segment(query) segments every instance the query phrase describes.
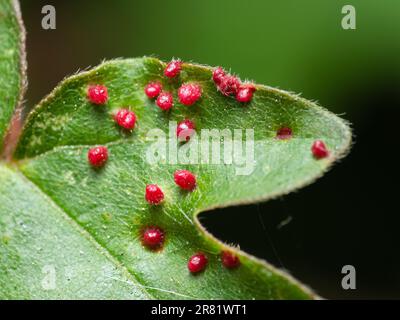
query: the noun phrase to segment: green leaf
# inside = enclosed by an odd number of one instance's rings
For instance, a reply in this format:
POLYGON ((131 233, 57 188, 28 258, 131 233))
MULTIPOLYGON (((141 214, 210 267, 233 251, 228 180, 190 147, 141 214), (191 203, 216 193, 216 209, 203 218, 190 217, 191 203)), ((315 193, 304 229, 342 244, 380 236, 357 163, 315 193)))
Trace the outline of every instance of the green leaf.
POLYGON ((6 133, 15 108, 16 108, 16 117, 15 121, 19 121, 19 114, 26 85, 26 75, 25 52, 24 44, 25 38, 25 31, 21 21, 18 1, 0 0, 0 154, 3 147, 3 140, 6 133))
POLYGON ((61 298, 65 299, 94 298, 126 298, 139 299, 148 298, 146 292, 134 285, 137 281, 111 255, 88 235, 56 205, 20 173, 2 165, 0 169, 0 207, 1 211, 0 220, 0 264, 1 270, 0 283, 0 299, 32 299, 61 298))
MULTIPOLYGON (((154 58, 140 58, 107 62, 94 69, 68 78, 35 108, 28 118, 15 154, 14 168, 1 168, 0 234, 6 235, 6 244, 0 247, 0 268, 12 271, 0 274, 0 284, 8 284, 0 292, 0 297, 55 297, 59 298, 80 297, 150 298, 298 299, 313 299, 316 295, 285 273, 260 260, 217 240, 202 227, 197 218, 199 212, 232 205, 262 201, 290 192, 311 182, 323 174, 336 160, 344 155, 350 144, 351 132, 344 121, 313 103, 287 92, 259 85, 250 104, 242 105, 233 98, 220 95, 212 80, 212 68, 185 63, 179 79, 169 80, 163 76, 164 63, 154 58), (239 164, 171 164, 171 158, 166 154, 164 160, 155 164, 149 163, 147 155, 154 142, 148 135, 155 127, 169 135, 170 121, 180 121, 186 118, 195 120, 197 134, 203 129, 254 129, 254 160, 249 159, 247 172, 238 173, 239 164), (175 105, 170 112, 163 111, 145 96, 143 89, 149 81, 160 81, 165 89, 174 93, 175 105), (166 232, 165 246, 157 252, 144 248, 140 240, 143 227, 157 225, 166 232), (203 92, 201 100, 189 108, 177 102, 177 89, 183 82, 194 82, 201 85, 203 92), (122 107, 130 107, 138 116, 138 124, 131 134, 122 131, 114 124, 111 114, 122 107), (174 184, 173 173, 177 168, 190 170, 196 174, 198 185, 194 192, 183 192, 174 184), (91 146, 106 144, 110 156, 104 168, 95 171, 87 162, 87 151, 91 146), (86 100, 87 85, 99 83, 107 86, 110 98, 106 106, 93 106, 86 100), (161 206, 149 206, 144 198, 145 185, 154 182, 163 188, 166 198, 161 206), (190 274, 187 269, 188 258, 199 250, 207 254, 209 263, 205 271, 197 275, 190 274), (39 285, 41 271, 44 265, 54 265, 58 275, 57 289, 45 290, 39 285), (229 249, 240 257, 241 265, 233 270, 223 268, 219 252, 229 249), (328 158, 316 160, 309 149, 315 139, 322 139, 331 151, 328 158), (291 127, 294 133, 290 140, 275 139, 276 131, 282 127, 291 127), (96 276, 100 263, 111 267, 114 274, 96 276), (65 267, 76 271, 77 276, 66 281, 65 267), (102 283, 97 289, 94 281, 102 283)), ((179 150, 195 145, 196 139, 192 138, 189 143, 179 145, 179 150)), ((249 141, 245 133, 239 142, 249 141)), ((221 152, 228 150, 222 143, 221 152)))

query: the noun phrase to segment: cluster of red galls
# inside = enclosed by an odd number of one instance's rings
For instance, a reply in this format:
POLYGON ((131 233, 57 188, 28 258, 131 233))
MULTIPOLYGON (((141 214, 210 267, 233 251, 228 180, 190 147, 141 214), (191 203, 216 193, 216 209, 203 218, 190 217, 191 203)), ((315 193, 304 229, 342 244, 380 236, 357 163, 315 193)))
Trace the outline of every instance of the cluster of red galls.
MULTIPOLYGON (((92 85, 88 87, 87 95, 88 99, 92 104, 99 105, 103 105, 107 103, 108 99, 108 91, 106 86, 97 84, 99 85, 92 85)), ((118 110, 114 117, 114 121, 121 127, 127 130, 132 130, 135 126, 137 118, 134 112, 128 109, 125 108, 118 110)))
MULTIPOLYGON (((247 103, 251 101, 255 90, 254 84, 243 84, 235 76, 228 74, 220 67, 214 69, 212 78, 218 89, 225 96, 235 95, 237 101, 247 103)), ((173 95, 169 92, 163 92, 161 83, 155 82, 151 82, 145 88, 146 95, 151 99, 157 98, 156 103, 162 110, 169 110, 173 105, 173 95)), ((201 98, 202 92, 201 88, 198 84, 192 83, 185 83, 178 90, 178 96, 179 100, 183 105, 190 106, 197 102, 201 98)), ((151 249, 158 249, 162 247, 165 238, 164 231, 158 227, 154 226, 145 229, 142 234, 142 244, 151 249)), ((174 174, 174 181, 182 190, 193 191, 196 187, 196 176, 191 172, 187 170, 177 170, 174 174)), ((124 108, 117 111, 114 117, 114 121, 121 127, 127 130, 134 129, 137 118, 134 112, 128 109, 124 108)), ((87 95, 88 99, 92 104, 102 105, 108 102, 108 94, 107 87, 103 85, 93 85, 88 87, 87 95)), ((104 166, 108 159, 108 150, 106 146, 98 146, 88 150, 88 160, 91 165, 98 168, 104 166)), ((164 199, 164 194, 161 188, 155 184, 147 184, 145 191, 145 199, 151 205, 158 205, 162 203, 164 199)), ((200 252, 190 257, 188 264, 189 271, 193 273, 197 273, 205 269, 208 263, 208 258, 204 253, 200 252)), ((176 131, 178 138, 188 141, 192 132, 195 128, 195 124, 190 119, 186 119, 178 123, 176 131)), ((221 260, 224 266, 228 268, 235 268, 240 265, 239 258, 230 251, 223 250, 221 254, 221 260)), ((163 72, 166 77, 173 78, 179 75, 183 63, 177 59, 169 63, 163 72)), ((313 143, 311 150, 315 158, 322 158, 327 157, 329 153, 325 145, 320 139, 313 143)), ((277 139, 287 139, 292 136, 292 132, 290 128, 285 127, 278 130, 277 135, 277 139)))
MULTIPOLYGON (((151 249, 158 249, 164 244, 164 231, 158 227, 149 227, 144 230, 142 237, 142 244, 151 249)), ((174 174, 174 181, 182 190, 193 191, 196 186, 196 178, 194 174, 187 170, 177 170, 174 174)), ((147 202, 152 205, 159 205, 164 199, 164 193, 158 185, 154 184, 150 184, 146 186, 145 198, 147 202)), ((187 267, 191 273, 197 273, 204 270, 208 263, 208 258, 204 253, 200 252, 190 257, 187 267)), ((222 251, 221 256, 221 260, 223 265, 228 268, 236 268, 240 263, 239 258, 230 251, 222 251)))
MULTIPOLYGON (((143 245, 150 249, 157 250, 163 245, 165 237, 164 235, 164 231, 158 227, 151 226, 146 228, 143 232, 142 237, 142 241, 143 245)), ((199 273, 205 269, 208 263, 208 258, 203 252, 199 252, 190 257, 187 266, 191 273, 199 273)), ((232 252, 224 249, 221 253, 221 262, 226 268, 231 269, 238 267, 240 265, 240 261, 238 257, 232 252)))
MULTIPOLYGON (((155 225, 144 229, 142 233, 142 241, 143 245, 150 249, 155 250, 159 249, 163 246, 165 238, 165 234, 163 230, 155 225)), ((161 109, 166 110, 172 107, 173 103, 171 93, 163 92, 160 83, 153 82, 146 86, 145 93, 149 98, 153 98, 157 97, 157 104, 161 109)), ((178 95, 181 103, 185 105, 191 105, 197 101, 201 96, 201 88, 195 84, 190 83, 181 86, 178 91, 178 95)), ((174 174, 174 181, 182 190, 193 191, 196 186, 196 178, 193 173, 187 170, 177 170, 174 174)), ((117 111, 114 117, 114 121, 121 127, 127 130, 134 129, 137 118, 134 112, 125 108, 117 111)), ((106 146, 98 146, 88 150, 88 161, 94 167, 99 168, 105 165, 108 159, 108 150, 106 146)), ((88 88, 87 95, 88 99, 92 104, 99 105, 104 105, 108 100, 108 94, 107 87, 103 85, 93 85, 88 88)), ((154 184, 147 184, 145 191, 145 198, 148 203, 152 205, 160 205, 164 199, 164 193, 158 185, 154 184)), ((190 257, 187 267, 191 273, 198 273, 205 269, 208 263, 208 258, 204 253, 200 252, 190 257)), ((192 121, 186 119, 178 123, 176 131, 178 137, 186 141, 190 138, 191 132, 196 128, 192 121)), ((223 265, 227 268, 236 268, 240 263, 239 258, 230 251, 224 250, 221 254, 221 260, 223 265)), ((168 66, 165 71, 165 75, 170 76, 176 76, 180 70, 180 64, 172 62, 168 66)))
MULTIPOLYGON (((156 226, 152 226, 145 229, 142 234, 142 241, 143 245, 150 249, 155 250, 159 249, 163 246, 165 238, 165 234, 163 230, 156 226)), ((176 170, 174 174, 174 181, 182 190, 193 191, 196 186, 196 178, 194 174, 187 170, 176 170)), ((99 146, 89 150, 88 155, 89 162, 94 166, 97 167, 104 165, 108 158, 108 149, 104 146, 99 146)), ((160 205, 164 199, 164 193, 160 187, 156 184, 147 184, 145 190, 145 198, 148 203, 152 205, 160 205)), ((197 273, 205 269, 208 263, 208 258, 204 253, 200 252, 190 257, 187 267, 191 273, 197 273)), ((222 251, 221 256, 222 264, 227 268, 234 268, 240 265, 239 258, 230 251, 222 251)))
MULTIPOLYGON (((250 83, 243 83, 236 77, 230 74, 228 74, 220 67, 216 67, 213 72, 212 78, 218 89, 223 95, 228 96, 234 95, 237 101, 244 103, 250 102, 253 98, 253 94, 256 89, 254 85, 250 83)), ((150 82, 145 88, 146 95, 151 99, 157 98, 156 101, 157 106, 164 110, 170 110, 174 105, 172 93, 163 91, 162 85, 158 82, 150 82)), ((184 83, 178 90, 178 98, 180 103, 187 106, 191 106, 201 98, 202 90, 199 84, 193 83, 184 83)), ((164 75, 169 78, 174 78, 180 75, 182 67, 182 62, 179 60, 172 60, 166 67, 164 71, 164 75)))
POLYGON ((213 80, 217 87, 217 88, 223 95, 228 96, 234 95, 237 101, 244 103, 247 103, 251 101, 253 97, 253 94, 256 89, 253 84, 249 83, 242 84, 238 78, 230 74, 227 74, 221 67, 217 67, 213 72, 213 80))
MULTIPOLYGON (((145 93, 148 98, 152 99, 156 98, 156 103, 159 108, 163 110, 168 110, 172 108, 174 104, 174 101, 172 93, 167 91, 163 91, 162 85, 158 82, 150 82, 145 88, 145 93)), ((182 84, 178 91, 178 98, 180 103, 186 106, 190 106, 196 103, 200 99, 202 94, 202 90, 199 84, 189 82, 182 84)), ((166 67, 164 71, 164 75, 169 78, 173 78, 178 77, 180 73, 182 68, 182 62, 179 60, 172 60, 166 67)))

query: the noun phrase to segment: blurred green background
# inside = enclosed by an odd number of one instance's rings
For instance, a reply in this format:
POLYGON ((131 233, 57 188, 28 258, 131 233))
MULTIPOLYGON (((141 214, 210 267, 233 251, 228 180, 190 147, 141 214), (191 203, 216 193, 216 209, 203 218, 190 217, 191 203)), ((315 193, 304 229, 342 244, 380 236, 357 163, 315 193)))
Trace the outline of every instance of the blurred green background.
POLYGON ((28 33, 27 41, 29 77, 27 104, 30 108, 35 104, 66 76, 99 63, 104 59, 153 55, 165 60, 175 57, 204 64, 220 65, 247 79, 299 93, 349 120, 354 128, 355 142, 352 153, 317 183, 296 193, 265 204, 219 210, 213 214, 203 214, 201 218, 206 227, 223 240, 240 244, 243 249, 286 269, 326 298, 400 298, 400 259, 397 253, 400 241, 397 228, 400 222, 398 205, 395 200, 397 195, 395 152, 399 147, 397 128, 400 115, 400 0, 354 0, 350 1, 292 0, 166 1, 90 0, 78 1, 55 1, 21 0, 22 11, 28 33), (355 265, 357 272, 357 289, 344 291, 341 287, 341 267, 346 264, 355 265), (41 25, 41 8, 46 4, 54 5, 57 13, 57 30, 42 30, 41 25), (342 8, 346 3, 356 7, 357 30, 343 30, 341 26, 342 8), (281 221, 291 221, 282 227, 281 221))

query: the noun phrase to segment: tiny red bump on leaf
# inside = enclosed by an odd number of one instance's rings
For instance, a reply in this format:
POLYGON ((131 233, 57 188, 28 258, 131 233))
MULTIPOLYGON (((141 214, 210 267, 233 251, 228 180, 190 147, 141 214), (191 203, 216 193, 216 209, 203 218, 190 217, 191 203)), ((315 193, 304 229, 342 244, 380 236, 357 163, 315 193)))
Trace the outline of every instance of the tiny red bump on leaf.
POLYGON ((145 194, 145 198, 148 203, 153 205, 157 205, 161 203, 162 202, 164 198, 164 194, 160 187, 158 185, 154 184, 148 184, 146 187, 145 194))
POLYGON ((99 146, 89 149, 88 154, 88 160, 91 165, 95 167, 100 167, 104 165, 108 159, 108 151, 107 147, 103 146, 99 146))
POLYGON ((238 257, 233 253, 229 251, 222 251, 221 254, 221 259, 223 266, 229 269, 232 269, 237 267, 240 265, 240 261, 238 257))
POLYGON ((243 103, 247 103, 251 101, 253 96, 254 90, 255 92, 255 88, 253 85, 249 84, 245 84, 240 86, 236 94, 236 100, 243 103))
POLYGON ((136 117, 135 113, 127 109, 120 109, 116 114, 114 118, 115 122, 120 126, 128 130, 132 130, 135 126, 136 121, 136 117))
POLYGON ((315 158, 319 159, 327 157, 329 154, 329 153, 324 142, 320 140, 316 140, 313 144, 311 148, 312 153, 315 158))
POLYGON ((87 93, 87 97, 90 102, 97 105, 101 105, 106 103, 108 99, 108 94, 107 87, 103 85, 92 85, 88 87, 87 93))
POLYGON ((162 246, 162 245, 164 241, 164 231, 157 227, 149 227, 144 230, 142 237, 142 244, 151 249, 156 249, 162 246))
POLYGON ((218 85, 221 83, 226 74, 222 67, 218 67, 214 69, 212 78, 215 84, 218 85))
POLYGON ((163 110, 168 110, 173 107, 173 97, 171 93, 167 92, 162 92, 158 97, 156 101, 157 106, 163 110))
POLYGON ((292 129, 288 127, 283 127, 279 129, 278 130, 276 136, 277 139, 284 140, 289 139, 291 138, 293 133, 292 134, 292 129))
POLYGON ((176 130, 177 136, 179 141, 189 141, 191 136, 194 134, 195 130, 195 124, 190 120, 186 119, 178 123, 176 130))
POLYGON ((148 98, 152 99, 158 96, 162 90, 162 86, 160 83, 156 82, 152 82, 148 84, 147 84, 144 91, 148 98))
POLYGON ((187 265, 190 272, 193 273, 197 273, 203 271, 207 265, 208 261, 208 258, 202 253, 198 253, 194 255, 190 257, 190 258, 187 265))
POLYGON ((240 86, 240 82, 237 77, 231 75, 227 75, 222 78, 222 79, 220 83, 217 87, 220 92, 224 95, 227 96, 236 94, 240 86))
POLYGON ((195 175, 191 172, 187 170, 176 170, 174 174, 174 180, 177 185, 181 188, 185 190, 192 191, 196 186, 196 179, 195 175))
POLYGON ((178 90, 178 96, 180 103, 181 103, 187 106, 190 106, 200 99, 202 92, 201 88, 198 84, 188 83, 187 84, 183 84, 178 90))
POLYGON ((179 60, 171 60, 173 61, 169 62, 164 71, 164 75, 169 78, 173 78, 180 74, 182 62, 179 60))

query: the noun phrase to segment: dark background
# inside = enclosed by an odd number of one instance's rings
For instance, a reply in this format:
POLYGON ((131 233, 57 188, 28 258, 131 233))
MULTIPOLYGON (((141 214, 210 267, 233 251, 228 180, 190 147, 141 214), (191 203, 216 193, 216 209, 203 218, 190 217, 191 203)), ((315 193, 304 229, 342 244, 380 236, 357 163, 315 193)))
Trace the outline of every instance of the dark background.
POLYGON ((127 1, 119 0, 53 1, 21 0, 22 10, 28 34, 27 42, 29 75, 28 106, 32 107, 62 79, 78 70, 99 64, 102 59, 155 55, 166 61, 174 57, 211 65, 220 65, 237 73, 243 78, 300 93, 305 97, 314 100, 353 123, 355 143, 351 153, 329 173, 314 184, 284 198, 257 205, 229 208, 201 216, 202 223, 220 239, 237 244, 246 251, 288 270, 301 281, 309 285, 325 298, 400 298, 399 213, 396 196, 398 191, 398 123, 400 116, 400 0, 377 0, 327 1, 313 0, 247 1, 237 0, 217 1, 213 0, 191 1, 127 1), (55 5, 57 13, 57 30, 43 30, 41 26, 41 7, 46 4, 55 5), (341 7, 346 4, 354 4, 357 14, 357 30, 343 30, 341 26, 341 7), (355 265, 357 273, 357 289, 345 291, 341 287, 341 267, 347 264, 355 265), (282 227, 280 222, 291 221, 282 227))

